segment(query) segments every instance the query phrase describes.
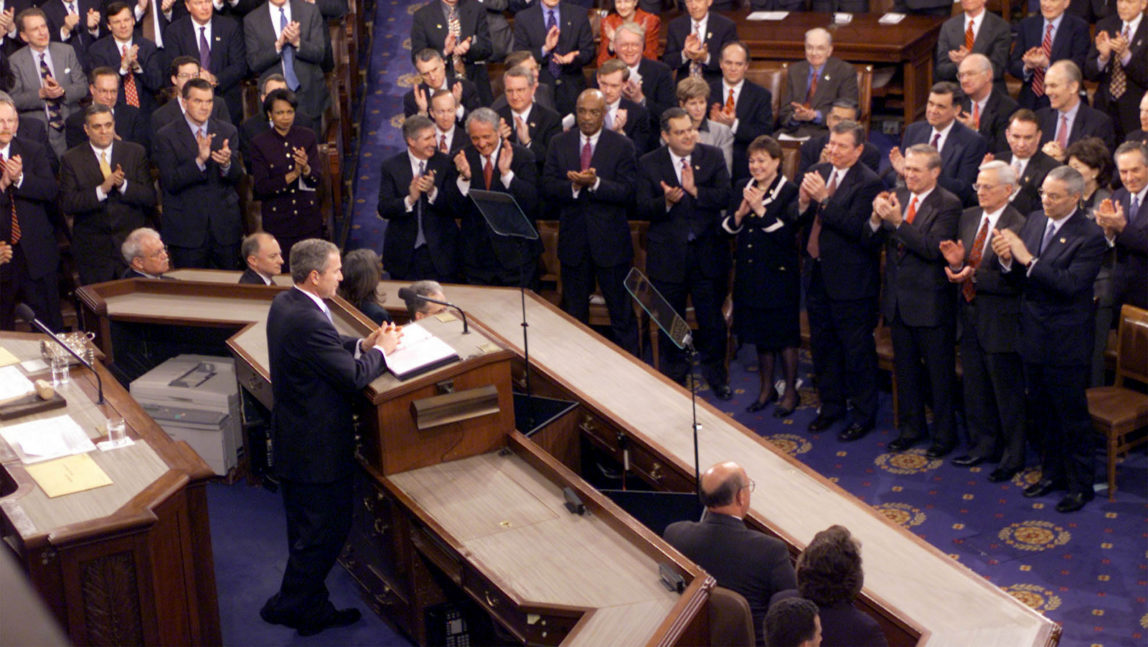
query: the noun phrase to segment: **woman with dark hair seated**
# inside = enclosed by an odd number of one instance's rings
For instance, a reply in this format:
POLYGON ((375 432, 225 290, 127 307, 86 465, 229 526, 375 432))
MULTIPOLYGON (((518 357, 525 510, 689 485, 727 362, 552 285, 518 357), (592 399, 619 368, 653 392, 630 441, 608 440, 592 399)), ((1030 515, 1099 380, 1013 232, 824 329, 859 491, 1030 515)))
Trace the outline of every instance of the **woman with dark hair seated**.
POLYGON ((778 592, 772 597, 771 603, 781 599, 800 596, 817 604, 822 628, 822 647, 887 647, 887 641, 876 621, 852 604, 864 585, 859 542, 852 537, 848 529, 838 524, 817 533, 797 559, 796 566, 797 589, 778 592))
POLYGON ((279 241, 284 258, 288 260, 290 248, 300 240, 311 238, 324 238, 324 220, 319 206, 318 191, 320 177, 317 138, 313 131, 296 123, 295 110, 298 102, 295 94, 288 89, 276 89, 269 93, 263 101, 263 109, 272 126, 269 130, 253 138, 251 142, 251 163, 254 197, 262 202, 262 229, 271 234, 279 241))
POLYGON ((388 312, 381 306, 377 287, 382 275, 380 259, 376 253, 369 249, 358 249, 344 254, 342 270, 343 279, 338 288, 338 294, 378 324, 393 322, 388 312))

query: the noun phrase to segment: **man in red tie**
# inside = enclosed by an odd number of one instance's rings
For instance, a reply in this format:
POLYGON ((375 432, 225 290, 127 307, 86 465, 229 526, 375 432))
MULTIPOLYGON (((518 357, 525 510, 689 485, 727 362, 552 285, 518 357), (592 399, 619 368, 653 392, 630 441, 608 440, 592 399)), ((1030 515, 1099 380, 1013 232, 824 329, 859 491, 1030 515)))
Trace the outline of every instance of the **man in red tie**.
POLYGON ((120 91, 115 105, 129 105, 140 110, 144 114, 149 114, 157 105, 155 94, 161 90, 165 80, 162 58, 154 42, 134 32, 136 23, 132 7, 127 3, 118 0, 107 5, 107 22, 110 33, 92 44, 87 51, 88 69, 104 66, 117 70, 120 77, 120 91))
POLYGON ((435 140, 438 151, 451 156, 467 144, 467 139, 460 126, 461 122, 456 119, 458 103, 453 93, 443 90, 436 90, 430 97, 429 114, 435 125, 435 140))
POLYGON ((958 81, 958 66, 971 54, 983 54, 990 60, 993 69, 991 77, 1001 92, 1005 92, 1004 73, 1007 66, 1012 36, 1008 22, 997 14, 985 9, 986 0, 961 0, 960 4, 963 11, 946 20, 942 26, 938 37, 933 74, 935 81, 958 81))
POLYGON ((959 67, 960 86, 965 96, 958 119, 968 128, 978 132, 988 143, 990 151, 995 152, 1007 150, 1004 132, 1008 125, 1009 117, 1020 107, 1005 90, 997 88, 992 82, 993 66, 987 57, 981 54, 971 54, 964 58, 959 67))
POLYGON ((723 79, 710 85, 711 99, 710 119, 730 127, 734 135, 733 163, 729 170, 733 180, 749 177, 747 151, 748 144, 759 136, 771 134, 773 120, 771 91, 746 79, 745 74, 748 68, 748 47, 740 41, 733 41, 722 47, 720 64, 723 79))
POLYGON ((1040 0, 1040 14, 1027 17, 1019 23, 1009 61, 1008 71, 1012 76, 1024 80, 1018 99, 1019 106, 1035 110, 1047 106, 1049 100, 1045 93, 1045 76, 1051 64, 1064 59, 1073 61, 1078 67, 1083 67, 1089 46, 1089 26, 1083 19, 1065 12, 1071 0, 1040 0))
POLYGON ((1139 129, 1138 102, 1148 88, 1148 22, 1144 19, 1148 4, 1148 0, 1116 0, 1116 13, 1101 20, 1096 26, 1096 37, 1085 63, 1084 74, 1087 79, 1098 83, 1093 102, 1096 109, 1112 114, 1116 130, 1117 141, 1123 141, 1125 135, 1139 129))
POLYGON ((925 455, 930 459, 940 458, 953 450, 957 444, 952 396, 955 376, 955 293, 944 272, 945 260, 940 251, 940 242, 955 240, 961 209, 960 199, 937 184, 943 165, 940 154, 929 144, 916 144, 907 149, 903 164, 904 188, 878 196, 873 203, 873 212, 864 230, 871 238, 884 244, 886 255, 882 315, 891 329, 899 413, 900 436, 888 445, 891 451, 905 451, 928 433, 924 406, 929 404, 933 412, 932 444, 925 455), (925 392, 932 394, 926 402, 925 392))
POLYGON ((1050 103, 1049 107, 1036 111, 1042 134, 1042 152, 1061 162, 1066 162, 1064 151, 1073 143, 1086 137, 1100 137, 1109 151, 1115 150, 1116 142, 1112 119, 1106 114, 1089 106, 1081 100, 1080 90, 1083 80, 1080 68, 1072 61, 1059 61, 1050 67, 1045 77, 1045 92, 1050 103))

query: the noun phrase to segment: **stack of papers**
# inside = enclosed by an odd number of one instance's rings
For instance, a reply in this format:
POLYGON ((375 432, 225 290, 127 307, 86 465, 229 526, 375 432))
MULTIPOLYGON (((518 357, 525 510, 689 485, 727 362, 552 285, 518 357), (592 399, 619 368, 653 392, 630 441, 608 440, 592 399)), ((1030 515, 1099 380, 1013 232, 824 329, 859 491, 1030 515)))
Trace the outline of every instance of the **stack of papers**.
POLYGON ((883 25, 890 25, 897 24, 904 20, 906 14, 894 12, 888 12, 879 19, 879 23, 883 25))
POLYGON ((388 371, 401 380, 407 379, 460 359, 452 347, 416 323, 402 327, 403 335, 397 348, 385 357, 388 371))
POLYGON ((746 16, 746 20, 751 21, 779 21, 783 20, 789 15, 789 11, 754 11, 746 16))
POLYGON ((0 434, 24 464, 31 464, 66 456, 94 451, 96 448, 79 424, 67 414, 18 424, 0 429, 0 434))
POLYGON ((0 369, 0 403, 8 403, 12 401, 34 392, 34 385, 23 374, 16 366, 6 366, 0 369))

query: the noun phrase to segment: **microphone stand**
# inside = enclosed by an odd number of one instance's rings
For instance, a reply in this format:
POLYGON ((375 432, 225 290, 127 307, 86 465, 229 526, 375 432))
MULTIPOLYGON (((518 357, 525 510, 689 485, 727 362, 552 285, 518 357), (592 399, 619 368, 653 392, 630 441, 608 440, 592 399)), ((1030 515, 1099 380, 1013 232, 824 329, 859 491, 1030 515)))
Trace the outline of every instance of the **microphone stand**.
POLYGON ((73 356, 85 367, 92 371, 97 380, 98 390, 98 398, 97 405, 101 405, 105 404, 103 393, 102 379, 95 367, 86 360, 62 340, 52 331, 36 318, 30 308, 23 304, 23 308, 17 308, 17 314, 23 319, 50 337, 60 346, 73 356))
POLYGON ((527 321, 525 292, 526 293, 527 270, 529 264, 523 266, 520 284, 520 292, 522 316, 522 323, 524 350, 524 373, 527 414, 527 430, 533 431, 535 423, 535 412, 531 384, 531 371, 529 357, 528 330, 529 325, 527 321))
POLYGON ((693 371, 693 365, 698 353, 692 341, 692 335, 687 335, 685 342, 688 360, 689 372, 689 381, 691 397, 692 421, 692 435, 694 455, 695 479, 695 485, 699 500, 702 495, 700 477, 699 448, 699 436, 700 426, 697 415, 697 379, 693 371))

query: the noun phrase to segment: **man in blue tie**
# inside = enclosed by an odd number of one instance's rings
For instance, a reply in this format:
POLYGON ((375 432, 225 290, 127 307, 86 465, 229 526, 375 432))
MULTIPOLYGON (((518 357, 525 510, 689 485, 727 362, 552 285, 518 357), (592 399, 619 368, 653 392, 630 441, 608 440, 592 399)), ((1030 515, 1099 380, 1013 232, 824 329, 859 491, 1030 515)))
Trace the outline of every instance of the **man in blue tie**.
POLYGON ((572 4, 562 3, 557 0, 540 0, 530 7, 518 13, 515 18, 514 33, 514 49, 530 51, 541 68, 539 81, 554 87, 556 110, 562 115, 573 113, 579 93, 587 87, 582 68, 592 61, 596 53, 593 34, 588 21, 585 8, 572 4))
POLYGON ((301 123, 319 133, 320 119, 330 101, 321 66, 327 46, 323 31, 326 27, 316 6, 304 0, 270 0, 266 4, 248 13, 244 19, 243 31, 247 65, 261 80, 273 74, 281 74, 298 99, 300 110, 306 115, 307 123, 301 123))
POLYGON ((1115 159, 1123 187, 1112 195, 1111 205, 1103 204, 1097 210, 1097 222, 1104 230, 1109 246, 1116 249, 1116 265, 1114 271, 1115 311, 1119 311, 1121 305, 1127 303, 1148 310, 1148 210, 1145 206, 1145 201, 1148 197, 1148 147, 1139 142, 1126 142, 1116 149, 1115 159))

